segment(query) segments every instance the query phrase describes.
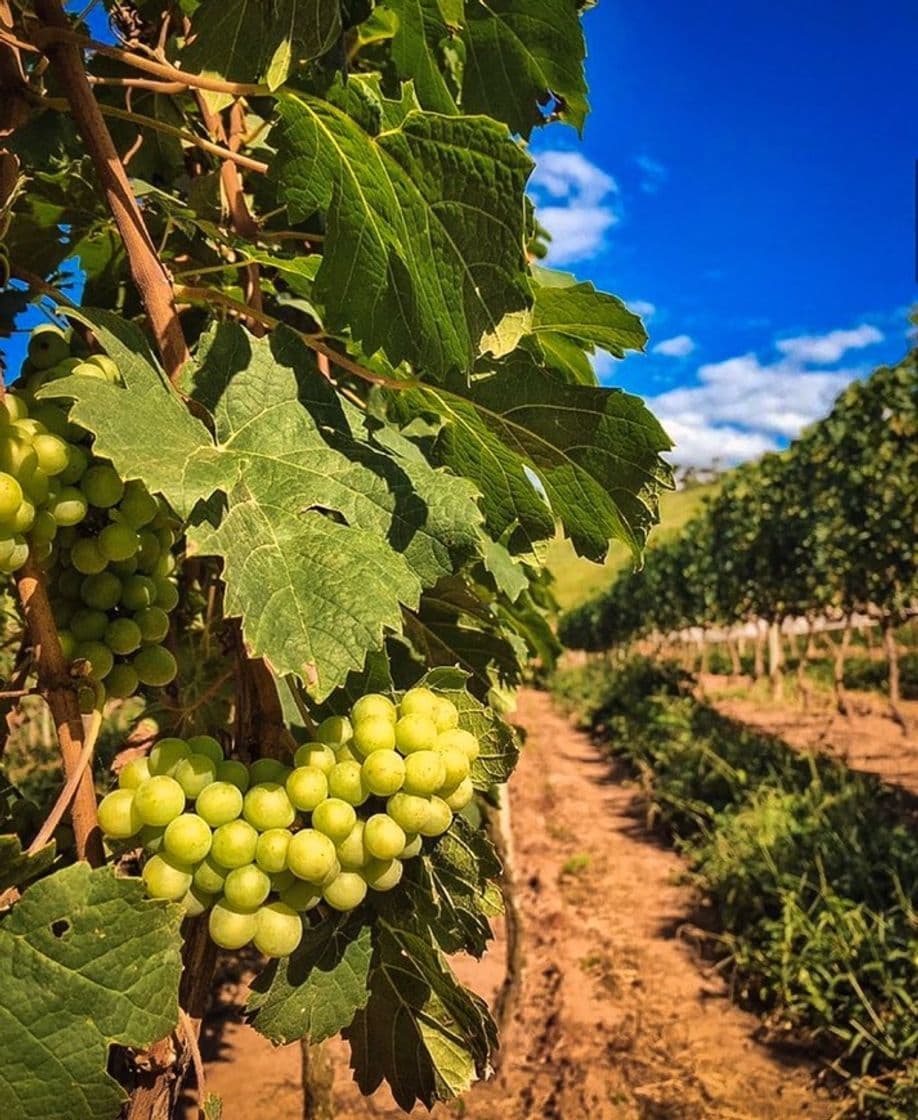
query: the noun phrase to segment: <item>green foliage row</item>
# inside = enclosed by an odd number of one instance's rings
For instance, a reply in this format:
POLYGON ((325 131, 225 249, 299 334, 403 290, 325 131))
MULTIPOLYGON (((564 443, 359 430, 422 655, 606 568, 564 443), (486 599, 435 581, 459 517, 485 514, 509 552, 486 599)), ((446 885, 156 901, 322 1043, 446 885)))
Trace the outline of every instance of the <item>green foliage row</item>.
POLYGON ((743 1002, 764 1013, 775 1032, 791 1029, 815 1044, 826 1057, 828 1081, 843 1085, 855 1104, 851 1114, 868 1120, 909 1120, 918 1111, 918 1014, 913 989, 918 950, 918 837, 912 800, 827 757, 799 755, 783 742, 729 720, 689 696, 690 677, 674 666, 637 659, 616 668, 604 661, 556 674, 554 693, 591 728, 610 753, 627 761, 640 777, 651 814, 688 859, 696 885, 714 903, 722 931, 712 950, 734 977, 734 990, 743 1002))

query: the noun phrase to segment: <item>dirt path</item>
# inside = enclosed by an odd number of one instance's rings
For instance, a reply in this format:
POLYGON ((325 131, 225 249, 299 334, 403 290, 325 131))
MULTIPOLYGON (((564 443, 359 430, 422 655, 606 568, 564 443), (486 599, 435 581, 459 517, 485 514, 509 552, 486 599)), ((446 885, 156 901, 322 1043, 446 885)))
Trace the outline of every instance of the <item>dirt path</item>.
MULTIPOLYGON (((700 970, 690 950, 692 891, 676 882, 683 866, 677 856, 648 837, 635 813, 634 792, 614 778, 587 738, 571 730, 544 694, 524 693, 517 717, 529 734, 523 758, 510 786, 525 966, 519 1001, 505 1039, 503 1064, 497 1079, 475 1087, 458 1106, 434 1110, 437 1117, 460 1115, 477 1120, 787 1120, 829 1118, 833 1109, 810 1088, 811 1068, 753 1041, 758 1021, 730 1004, 723 981, 700 970)), ((220 1058, 208 1064, 209 1087, 224 1097, 224 1120, 300 1120, 295 1048, 274 1052, 245 1026, 236 1023, 223 1035, 220 1058)), ((350 1079, 344 1047, 334 1045, 336 1120, 402 1116, 383 1091, 363 1102, 350 1079)), ((481 966, 462 966, 463 977, 488 996, 500 981, 501 945, 481 966)))

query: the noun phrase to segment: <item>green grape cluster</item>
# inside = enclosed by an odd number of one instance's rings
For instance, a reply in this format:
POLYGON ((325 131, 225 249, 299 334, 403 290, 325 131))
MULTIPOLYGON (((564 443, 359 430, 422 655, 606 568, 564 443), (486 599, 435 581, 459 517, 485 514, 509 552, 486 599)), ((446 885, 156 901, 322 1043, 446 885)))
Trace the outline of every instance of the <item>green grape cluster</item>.
POLYGON ((476 736, 461 728, 455 705, 425 688, 414 688, 397 704, 379 694, 366 694, 354 704, 349 717, 331 716, 318 725, 314 740, 299 746, 290 766, 269 758, 249 764, 225 759, 215 738, 160 739, 147 758, 132 759, 119 775, 119 788, 101 800, 98 824, 111 841, 139 843, 147 853, 142 875, 150 897, 179 901, 192 917, 207 912, 211 938, 224 949, 238 949, 251 942, 267 956, 287 956, 302 939, 302 916, 323 902, 337 912, 355 909, 371 891, 390 891, 401 881, 404 861, 421 854, 424 839, 442 835, 474 796, 470 770, 480 748, 476 736))
POLYGON ((169 630, 169 612, 176 607, 179 595, 173 576, 175 534, 168 510, 137 480, 123 481, 110 463, 93 456, 90 434, 72 422, 57 404, 36 402, 34 394, 45 382, 70 375, 119 381, 118 367, 108 356, 72 357, 67 336, 52 326, 33 331, 23 372, 22 394, 7 393, 0 402, 0 571, 11 573, 22 567, 31 555, 47 570, 50 596, 64 654, 68 661, 84 660, 110 698, 127 698, 141 685, 164 686, 176 676, 176 662, 162 643, 169 630))

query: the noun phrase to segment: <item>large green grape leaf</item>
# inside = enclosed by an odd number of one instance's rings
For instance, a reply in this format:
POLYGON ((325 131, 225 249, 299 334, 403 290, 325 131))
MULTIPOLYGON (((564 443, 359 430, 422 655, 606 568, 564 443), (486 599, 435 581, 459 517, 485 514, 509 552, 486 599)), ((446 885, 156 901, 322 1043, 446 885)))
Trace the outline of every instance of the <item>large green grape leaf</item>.
POLYGON ((181 970, 179 929, 182 910, 145 899, 140 880, 116 877, 111 868, 92 869, 80 862, 45 878, 27 889, 0 928, 0 1114, 7 1120, 104 1120, 118 1116, 125 1094, 105 1070, 111 1043, 141 1048, 168 1034, 176 1026, 178 984, 181 970))
MULTIPOLYGON (((482 117, 451 117, 413 111, 374 136, 334 104, 307 95, 290 96, 278 103, 279 120, 271 136, 278 149, 271 168, 292 220, 299 221, 318 211, 325 215, 327 230, 322 263, 316 278, 316 296, 326 309, 326 323, 332 331, 348 329, 370 355, 381 348, 394 365, 406 359, 436 374, 467 369, 498 332, 503 348, 509 344, 506 329, 497 332, 508 314, 525 310, 532 300, 525 277, 523 189, 533 163, 502 127, 482 117)), ((520 315, 518 332, 526 326, 520 315)))
POLYGON ((369 1000, 343 1032, 351 1048, 351 1062, 357 1084, 366 1096, 387 1081, 398 1104, 407 1112, 418 1100, 430 1108, 436 1101, 449 1099, 466 1090, 475 1079, 487 1073, 489 1058, 497 1042, 496 1027, 484 1003, 458 983, 441 954, 429 940, 381 917, 374 926, 374 954, 369 979, 369 1000))
POLYGON ((52 841, 31 855, 23 851, 20 839, 17 835, 0 835, 0 894, 11 887, 17 887, 40 874, 50 866, 54 859, 57 847, 52 841))
POLYGON ((597 346, 620 358, 624 356, 626 350, 643 350, 647 340, 647 334, 639 317, 629 310, 621 300, 614 296, 597 290, 589 282, 577 283, 566 274, 552 274, 547 270, 537 269, 536 276, 538 283, 534 284, 534 300, 531 331, 541 339, 560 334, 587 346, 597 346))
POLYGON ((463 20, 463 0, 386 0, 386 7, 397 15, 398 20, 391 47, 392 59, 400 76, 413 82, 420 103, 428 110, 454 115, 457 111, 455 99, 444 76, 444 53, 463 20))
POLYGON ((274 963, 254 981, 248 1003, 256 1029, 279 1045, 302 1037, 316 1044, 331 1037, 349 1024, 357 1011, 365 1006, 369 997, 367 982, 372 954, 371 928, 360 914, 331 915, 305 931, 300 947, 289 957, 274 963))

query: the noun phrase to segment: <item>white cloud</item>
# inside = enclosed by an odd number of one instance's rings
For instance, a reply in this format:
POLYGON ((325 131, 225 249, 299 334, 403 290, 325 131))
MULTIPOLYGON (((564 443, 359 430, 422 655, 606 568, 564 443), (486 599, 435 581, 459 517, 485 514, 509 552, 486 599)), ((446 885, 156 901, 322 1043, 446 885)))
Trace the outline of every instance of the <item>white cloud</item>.
POLYGON ((678 466, 711 466, 716 460, 722 465, 731 465, 760 456, 767 451, 776 450, 778 445, 774 438, 762 432, 748 432, 735 427, 708 425, 701 421, 660 418, 665 430, 676 446, 670 457, 678 466))
POLYGON ((694 340, 689 335, 681 334, 661 341, 652 347, 652 352, 663 356, 680 358, 688 355, 694 351, 696 347, 694 340))
POLYGON ((875 327, 868 324, 862 324, 856 328, 847 330, 835 330, 822 335, 801 336, 780 340, 776 344, 778 350, 792 360, 822 365, 837 362, 848 350, 859 349, 884 341, 885 335, 875 327))
POLYGON ((645 320, 652 318, 656 311, 656 305, 651 302, 643 300, 630 300, 625 302, 629 310, 638 315, 645 320))
POLYGON ((649 194, 655 194, 668 177, 668 169, 658 161, 646 155, 636 156, 634 161, 644 174, 639 185, 642 191, 649 194))
POLYGON ((547 261, 553 265, 592 258, 604 247, 606 235, 619 218, 612 206, 619 190, 615 179, 576 151, 548 150, 537 155, 537 165, 530 181, 530 189, 537 208, 537 218, 552 235, 547 261))

